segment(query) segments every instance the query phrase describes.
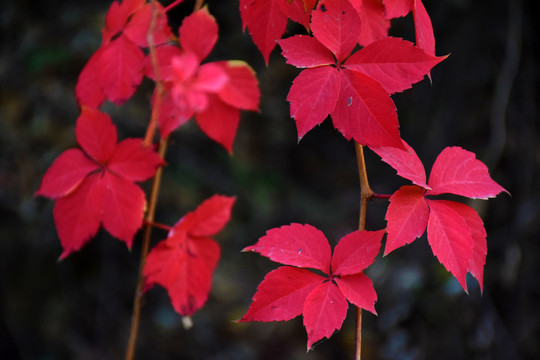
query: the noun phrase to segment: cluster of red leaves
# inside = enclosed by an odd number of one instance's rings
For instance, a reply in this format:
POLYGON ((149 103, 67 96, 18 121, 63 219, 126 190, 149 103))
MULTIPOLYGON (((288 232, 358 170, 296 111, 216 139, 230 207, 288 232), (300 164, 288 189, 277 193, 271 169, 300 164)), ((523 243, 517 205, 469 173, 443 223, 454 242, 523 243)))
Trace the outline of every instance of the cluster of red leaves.
POLYGON ((79 104, 98 108, 106 99, 119 106, 133 95, 145 75, 154 80, 162 82, 165 91, 160 102, 159 115, 159 126, 162 138, 167 137, 174 130, 194 116, 199 126, 208 136, 231 152, 240 117, 240 110, 258 110, 260 94, 256 77, 249 65, 242 61, 224 61, 201 64, 213 48, 218 38, 218 26, 213 16, 204 8, 195 12, 184 19, 178 31, 178 44, 174 44, 175 38, 168 24, 165 11, 159 4, 153 5, 142 0, 125 0, 121 3, 113 2, 107 14, 102 36, 102 45, 89 60, 80 74, 76 87, 76 94, 79 104), (155 11, 157 20, 152 32, 153 44, 156 48, 157 64, 153 63, 151 54, 142 51, 149 47, 147 35, 155 11))
POLYGON ((206 200, 194 211, 187 214, 174 225, 166 239, 157 244, 148 255, 146 261, 143 272, 145 277, 145 289, 151 288, 156 283, 167 289, 174 309, 183 316, 190 316, 203 306, 206 301, 211 287, 212 275, 220 257, 220 246, 210 237, 221 231, 230 218, 235 199, 231 197, 216 195, 206 200))
POLYGON ((447 147, 438 156, 432 168, 429 180, 426 185, 426 174, 422 163, 412 148, 404 142, 407 151, 389 147, 372 148, 382 159, 396 170, 399 175, 413 182, 414 186, 403 186, 390 197, 390 203, 386 215, 388 233, 385 251, 385 255, 398 248, 412 242, 423 234, 427 226, 427 238, 434 254, 439 260, 456 278, 465 291, 467 291, 466 276, 468 271, 476 278, 483 290, 483 270, 487 253, 486 232, 481 219, 475 210, 467 205, 454 201, 430 199, 426 197, 447 193, 473 198, 488 199, 506 190, 490 178, 487 166, 477 159, 474 154, 459 147, 447 147))
MULTIPOLYGON (((211 138, 231 152, 240 117, 240 110, 258 110, 260 94, 256 77, 252 69, 244 61, 221 61, 202 64, 213 48, 218 38, 218 26, 214 17, 204 8, 184 18, 176 38, 169 26, 166 11, 158 2, 141 0, 114 1, 107 13, 102 34, 102 44, 89 60, 79 76, 75 91, 81 110, 76 126, 76 137, 81 149, 70 149, 61 154, 47 171, 36 194, 55 199, 54 219, 63 250, 60 260, 78 250, 94 236, 101 225, 113 236, 131 246, 135 235, 142 225, 146 202, 144 191, 135 183, 150 179, 164 162, 151 145, 139 138, 118 141, 116 128, 108 115, 97 109, 107 100, 119 105, 131 98, 145 75, 156 83, 152 112, 156 114, 161 137, 166 138, 173 131, 194 116, 201 129, 211 138)), ((144 270, 147 288, 158 282, 169 291, 174 308, 182 315, 191 315, 205 303, 211 286, 211 278, 220 255, 219 245, 210 238, 223 228, 229 220, 234 198, 215 196, 200 205, 198 209, 182 218, 171 230, 167 239, 162 242, 149 254, 144 270)))
MULTIPOLYGON (((467 292, 466 276, 469 271, 483 288, 483 270, 487 251, 486 234, 482 221, 474 209, 462 203, 428 198, 432 196, 447 193, 473 198, 488 199, 506 190, 491 179, 487 167, 471 153, 458 147, 448 147, 438 156, 427 184, 424 166, 412 148, 401 139, 396 109, 390 95, 407 89, 430 74, 431 69, 446 57, 435 57, 435 42, 430 18, 420 0, 239 0, 244 29, 248 29, 267 63, 276 42, 280 46, 287 63, 303 69, 294 81, 288 94, 291 116, 295 119, 299 138, 330 116, 336 129, 347 139, 369 146, 402 176, 412 181, 416 186, 404 186, 392 195, 386 217, 388 234, 385 255, 421 236, 427 228, 427 237, 434 254, 467 292), (412 11, 415 24, 416 45, 402 39, 388 37, 389 19, 407 15, 412 11), (312 35, 297 35, 283 40, 288 18, 303 25, 312 35)), ((316 275, 304 269, 282 267, 268 274, 260 285, 250 308, 241 321, 263 321, 288 320, 302 313, 308 334, 308 349, 316 341, 331 334, 340 327, 345 315, 346 299, 360 307, 375 312, 373 306, 376 296, 370 282, 369 291, 358 285, 370 303, 360 302, 343 287, 344 275, 354 275, 337 270, 336 256, 344 250, 371 258, 369 263, 359 261, 355 274, 370 264, 377 253, 369 240, 352 242, 347 235, 337 247, 330 267, 330 254, 324 236, 311 226, 293 225, 271 230, 256 245, 247 248, 284 264, 302 268, 309 267, 322 271, 327 277, 316 275)), ((385 230, 377 231, 378 245, 385 230)))
POLYGON ((143 146, 141 139, 125 139, 117 144, 117 131, 108 115, 97 110, 83 106, 75 128, 77 140, 82 149, 70 149, 62 153, 45 173, 40 188, 35 194, 55 199, 54 218, 59 238, 64 249, 60 258, 64 258, 74 251, 78 250, 96 234, 101 223, 111 235, 125 242, 130 248, 135 234, 141 226, 146 201, 144 192, 134 183, 146 180, 154 176, 157 167, 162 164, 162 160, 154 150, 143 146))
POLYGON ((355 231, 343 237, 335 247, 333 255, 328 241, 322 232, 312 226, 293 224, 269 230, 255 245, 247 247, 243 251, 253 251, 285 265, 267 274, 259 286, 247 313, 239 321, 280 321, 289 320, 301 314, 308 335, 307 348, 323 338, 329 338, 335 330, 339 330, 346 316, 348 306, 347 300, 357 306, 376 314, 374 304, 377 298, 372 282, 363 272, 373 262, 379 251, 384 231, 355 231), (310 268, 322 271, 324 277, 306 269, 310 268))

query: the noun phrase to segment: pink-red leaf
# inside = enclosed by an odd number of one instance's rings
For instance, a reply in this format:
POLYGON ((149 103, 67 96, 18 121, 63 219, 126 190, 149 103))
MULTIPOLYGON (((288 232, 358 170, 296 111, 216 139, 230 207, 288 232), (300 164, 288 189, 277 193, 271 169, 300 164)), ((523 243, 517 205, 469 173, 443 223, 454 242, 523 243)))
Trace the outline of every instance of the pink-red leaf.
POLYGON ((116 147, 117 139, 117 131, 109 115, 93 108, 83 106, 79 117, 77 121, 75 130, 77 141, 85 152, 89 156, 97 162, 103 164, 108 160, 116 147))
POLYGON ((346 61, 345 66, 349 69, 361 72, 371 77, 379 82, 385 90, 392 94, 398 92, 411 88, 412 84, 416 83, 422 80, 436 64, 445 59, 445 57, 436 57, 429 54, 421 48, 415 46, 411 43, 402 39, 389 37, 372 43, 354 54, 346 61))
POLYGON ((213 195, 198 206, 196 210, 187 214, 174 226, 173 231, 177 232, 182 230, 188 232, 191 237, 204 237, 213 236, 223 229, 223 228, 230 219, 233 206, 235 202, 235 198, 221 195, 213 195))
POLYGON ((464 290, 467 292, 466 275, 470 267, 473 256, 474 241, 467 223, 460 214, 460 212, 455 210, 457 202, 442 200, 427 200, 430 210, 430 214, 427 228, 428 236, 428 241, 434 254, 445 267, 449 271, 454 275, 464 290))
POLYGON ((200 61, 207 57, 213 48, 218 38, 218 26, 215 19, 208 11, 207 6, 201 9, 184 18, 179 30, 179 39, 180 45, 184 50, 192 52, 196 54, 200 61))
POLYGON ((243 251, 254 251, 275 261, 287 265, 318 269, 326 274, 330 274, 331 250, 328 241, 322 232, 309 224, 301 225, 303 224, 292 223, 294 224, 284 226, 267 231, 266 235, 260 238, 256 244, 245 248, 243 251))
POLYGON ((413 10, 413 14, 415 25, 415 30, 416 42, 419 47, 425 50, 428 54, 433 55, 435 54, 435 42, 431 20, 421 0, 414 0, 413 10))
POLYGON ((99 48, 90 58, 79 75, 75 89, 76 96, 79 106, 85 105, 90 107, 99 108, 105 100, 105 96, 102 89, 97 81, 96 81, 101 71, 100 64, 101 60, 100 59, 102 55, 103 49, 99 48))
POLYGON ((124 35, 120 35, 119 37, 111 41, 103 50, 99 58, 98 65, 101 71, 98 75, 97 80, 101 88, 107 99, 118 105, 121 104, 131 97, 142 80, 143 71, 145 63, 145 56, 141 49, 124 35))
POLYGON ((405 150, 393 147, 369 147, 382 158, 380 159, 388 164, 397 171, 398 175, 412 181, 415 184, 426 189, 431 189, 426 183, 426 176, 424 167, 421 161, 413 149, 404 141, 402 141, 405 150))
POLYGON ((334 279, 343 295, 347 298, 347 300, 358 307, 371 312, 376 315, 376 311, 374 305, 377 299, 377 295, 370 279, 364 273, 360 273, 356 274, 337 277, 334 279))
POLYGON ((230 153, 232 153, 232 148, 240 119, 240 113, 238 109, 230 106, 221 101, 217 95, 208 94, 208 105, 205 111, 195 113, 196 122, 207 136, 221 145, 230 153))
POLYGON ((59 156, 48 169, 43 178, 40 187, 35 195, 45 196, 51 198, 57 198, 67 195, 76 189, 81 183, 87 175, 99 168, 97 164, 86 156, 80 149, 68 149, 59 156))
POLYGON ((390 26, 390 22, 385 17, 385 10, 384 6, 380 0, 349 0, 356 11, 360 19, 361 27, 360 34, 358 40, 359 44, 366 46, 373 42, 384 38, 388 36, 388 30, 390 26))
MULTIPOLYGON (((147 3, 133 14, 124 30, 124 34, 132 41, 141 47, 148 47, 148 34, 152 20, 154 8, 154 4, 147 3)), ((173 39, 173 34, 168 24, 168 19, 161 4, 156 1, 155 11, 157 11, 156 20, 153 30, 153 42, 154 46, 163 44, 173 39)))
POLYGON ((301 68, 308 68, 317 66, 334 64, 335 60, 331 52, 314 37, 305 35, 297 35, 289 38, 276 41, 282 49, 282 54, 287 60, 288 64, 301 68))
POLYGON ((331 115, 335 127, 343 134, 346 139, 353 139, 362 145, 375 146, 391 146, 403 148, 402 141, 399 134, 397 117, 395 105, 388 94, 377 81, 359 72, 343 69, 341 73, 341 86, 337 103, 331 115))
POLYGON ((244 31, 247 27, 252 37, 253 41, 262 54, 265 61, 268 65, 270 53, 276 45, 275 40, 280 39, 285 32, 288 19, 286 13, 285 15, 279 2, 284 0, 267 0, 263 1, 257 0, 241 0, 239 5, 244 31))
POLYGON ((223 86, 217 93, 220 99, 227 104, 238 109, 256 111, 259 109, 260 93, 258 82, 254 71, 248 64, 243 61, 235 60, 237 61, 227 61, 217 62, 213 64, 219 65, 228 77, 228 81, 223 86))
POLYGON ((359 273, 372 264, 380 249, 382 238, 385 232, 383 229, 378 231, 355 231, 344 236, 339 242, 335 248, 333 253, 331 266, 333 275, 350 275, 359 273))
POLYGON ((102 215, 102 220, 104 228, 113 236, 125 242, 129 249, 131 247, 133 238, 142 225, 142 219, 146 202, 144 193, 140 187, 129 181, 108 172, 103 173, 103 180, 106 190, 103 202, 102 215))
POLYGON ((298 132, 298 137, 301 138, 316 125, 320 124, 325 120, 329 113, 333 111, 336 105, 340 86, 340 73, 333 67, 326 66, 316 68, 303 70, 294 80, 286 100, 291 103, 290 110, 291 117, 295 118, 298 132))
POLYGON ((314 36, 318 40, 334 54, 339 63, 347 57, 357 44, 358 39, 358 35, 361 29, 360 19, 357 13, 351 5, 348 0, 320 0, 316 9, 312 12, 311 27, 314 36))
POLYGON ((63 248, 64 249, 59 259, 63 259, 73 252, 78 250, 90 240, 97 232, 99 228, 102 216, 101 211, 103 205, 105 190, 103 183, 99 179, 102 174, 96 173, 87 177, 75 191, 66 196, 57 199, 54 208, 53 214, 58 235, 63 248))
POLYGON ((332 281, 327 281, 316 287, 306 298, 303 312, 304 324, 308 337, 307 348, 310 349, 314 343, 324 338, 330 338, 334 331, 340 329, 347 313, 348 303, 338 287, 332 281))
POLYGON ((487 166, 479 160, 477 160, 475 154, 459 147, 447 147, 438 156, 433 166, 430 176, 428 184, 431 188, 426 195, 433 195, 445 193, 450 193, 471 198, 487 199, 495 196, 501 192, 507 192, 504 188, 491 179, 487 166))
POLYGON ((424 189, 417 186, 403 186, 390 197, 390 203, 385 218, 387 221, 387 238, 384 255, 386 255, 398 248, 411 243, 423 234, 428 223, 429 215, 429 209, 424 196, 424 189))
POLYGON ((316 287, 323 282, 324 278, 308 270, 285 266, 269 272, 258 287, 247 313, 238 321, 242 322, 253 321, 284 321, 289 320, 299 315, 303 312, 306 298, 312 291, 316 287))

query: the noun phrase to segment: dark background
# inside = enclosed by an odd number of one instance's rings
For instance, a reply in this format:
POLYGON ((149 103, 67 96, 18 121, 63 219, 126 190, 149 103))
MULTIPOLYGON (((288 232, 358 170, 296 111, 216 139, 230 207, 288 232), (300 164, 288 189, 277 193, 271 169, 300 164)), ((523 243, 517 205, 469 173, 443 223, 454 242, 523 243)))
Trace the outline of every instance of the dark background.
MULTIPOLYGON (((474 279, 469 282, 470 294, 465 293, 431 253, 425 237, 376 261, 368 270, 378 294, 377 317, 364 312, 364 359, 540 359, 540 242, 538 111, 538 33, 530 2, 515 0, 425 0, 434 26, 438 55, 452 54, 432 71, 432 85, 427 79, 405 92, 392 96, 398 108, 403 138, 413 146, 428 169, 444 146, 461 146, 473 152, 489 166, 493 178, 511 192, 487 201, 466 201, 479 211, 488 232, 488 249, 483 295, 474 279)), ((267 69, 248 35, 242 34, 237 1, 207 1, 219 24, 222 37, 208 60, 245 59, 257 70, 262 92, 261 113, 243 113, 232 158, 225 150, 206 138, 192 120, 172 136, 156 220, 170 224, 214 193, 238 196, 231 223, 217 236, 223 255, 214 277, 214 285, 207 305, 193 317, 194 327, 186 331, 161 287, 150 290, 144 300, 137 353, 137 359, 351 359, 354 347, 354 316, 351 308, 341 331, 306 354, 306 334, 300 318, 280 323, 233 323, 246 312, 256 288, 266 273, 278 265, 258 255, 241 253, 241 249, 256 242, 268 229, 293 222, 310 223, 323 231, 333 244, 357 225, 359 189, 354 148, 326 121, 297 143, 295 124, 289 117, 286 93, 298 70, 287 65, 276 50, 267 69)), ((33 198, 45 171, 61 152, 76 145, 73 126, 79 113, 73 93, 78 74, 100 42, 100 32, 110 1, 2 1, 0 19, 0 359, 118 359, 124 356, 138 265, 140 234, 136 237, 132 251, 103 231, 86 246, 60 263, 56 261, 62 250, 53 224, 51 199, 33 198)), ((119 128, 120 137, 142 136, 149 117, 150 82, 145 82, 134 98, 119 108, 107 103, 105 107, 119 128)), ((368 173, 375 192, 390 193, 407 182, 367 150, 368 173)), ((387 202, 378 199, 368 206, 368 230, 383 229, 387 202)), ((393 23, 392 35, 414 40, 411 15, 393 23)), ((170 15, 174 30, 194 4, 188 0, 170 15)), ((153 244, 166 236, 166 232, 155 230, 153 244)))

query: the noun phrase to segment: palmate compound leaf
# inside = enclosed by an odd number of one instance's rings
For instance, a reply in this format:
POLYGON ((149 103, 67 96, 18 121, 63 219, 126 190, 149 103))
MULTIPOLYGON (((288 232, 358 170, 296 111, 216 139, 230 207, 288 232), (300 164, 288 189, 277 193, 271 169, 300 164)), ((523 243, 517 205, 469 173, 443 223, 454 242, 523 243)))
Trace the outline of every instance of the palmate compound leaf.
MULTIPOLYGON (((426 199, 426 196, 444 193, 450 193, 469 197, 486 199, 506 190, 492 180, 486 166, 475 158, 474 154, 458 147, 450 147, 443 150, 435 162, 430 177, 429 186, 404 186, 392 195, 386 216, 388 234, 385 255, 399 247, 409 244, 422 235, 427 225, 428 233, 428 241, 436 257, 456 278, 463 288, 467 292, 466 275, 468 271, 476 278, 483 290, 483 268, 487 251, 486 234, 482 221, 475 210, 466 205, 452 201, 426 199)), ((425 180, 423 167, 413 150, 407 144, 408 152, 391 148, 372 148, 382 159, 397 170, 398 174, 420 184, 425 180)))
POLYGON ((182 316, 188 316, 192 315, 205 304, 211 289, 212 276, 220 256, 220 247, 211 237, 222 229, 230 219, 232 208, 235 202, 235 198, 219 195, 215 195, 204 201, 196 210, 185 215, 169 232, 167 238, 154 247, 148 255, 143 271, 145 278, 145 289, 151 288, 155 283, 163 286, 167 291, 174 309, 182 316))
POLYGON ((83 106, 81 114, 77 120, 76 137, 83 150, 70 149, 61 154, 45 174, 40 187, 36 194, 56 199, 54 218, 60 240, 64 250, 60 258, 64 258, 74 251, 78 250, 94 236, 101 224, 113 236, 123 241, 130 247, 135 234, 142 224, 142 219, 145 203, 144 192, 133 182, 146 180, 154 175, 156 170, 163 162, 157 153, 151 149, 143 147, 141 139, 126 139, 117 144, 116 130, 109 116, 95 109, 83 106))
POLYGON ((364 231, 356 231, 343 237, 336 247, 333 258, 330 257, 330 248, 326 239, 322 233, 311 225, 293 224, 269 230, 255 245, 248 247, 243 251, 254 251, 273 260, 290 266, 283 266, 269 273, 261 283, 247 312, 239 321, 275 321, 288 320, 302 314, 308 337, 308 350, 318 341, 325 337, 330 337, 335 330, 339 330, 346 315, 348 305, 347 300, 359 307, 375 313, 374 304, 377 298, 372 282, 361 272, 372 263, 379 250, 384 230, 372 232, 364 231), (314 268, 322 271, 325 276, 318 275, 302 267, 314 268))

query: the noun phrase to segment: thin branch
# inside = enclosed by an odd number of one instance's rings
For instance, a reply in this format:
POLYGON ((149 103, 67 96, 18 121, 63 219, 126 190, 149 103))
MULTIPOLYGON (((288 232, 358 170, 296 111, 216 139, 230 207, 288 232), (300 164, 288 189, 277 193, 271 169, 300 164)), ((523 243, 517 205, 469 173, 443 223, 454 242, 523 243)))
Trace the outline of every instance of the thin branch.
MULTIPOLYGON (((363 146, 355 142, 356 155, 360 181, 361 194, 360 199, 359 230, 361 231, 365 230, 367 208, 367 204, 374 195, 374 194, 369 185, 364 155, 363 146)), ((355 360, 361 360, 362 325, 362 309, 357 307, 356 310, 356 339, 355 360)))

